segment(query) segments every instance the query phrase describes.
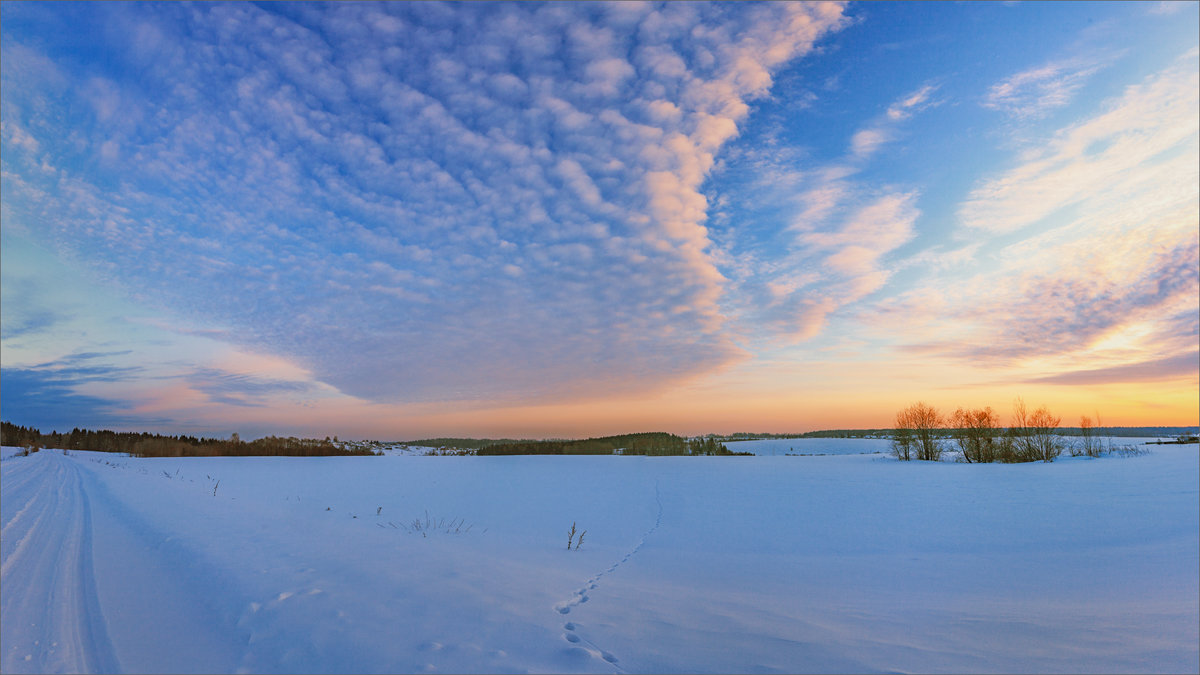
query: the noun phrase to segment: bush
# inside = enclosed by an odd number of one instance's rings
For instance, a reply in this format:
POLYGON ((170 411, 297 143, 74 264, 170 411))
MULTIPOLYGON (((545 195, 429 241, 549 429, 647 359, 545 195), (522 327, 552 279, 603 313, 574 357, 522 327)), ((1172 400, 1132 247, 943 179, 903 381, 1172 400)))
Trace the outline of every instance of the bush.
POLYGON ((894 432, 891 443, 892 453, 898 460, 905 461, 910 461, 916 453, 915 447, 916 443, 912 430, 906 428, 898 427, 894 432))
MULTIPOLYGON (((1080 421, 1080 439, 1070 445, 1070 454, 1074 456, 1100 457, 1103 453, 1103 444, 1101 439, 1097 435, 1093 426, 1092 419, 1087 416, 1081 416, 1080 421)), ((1097 414, 1097 422, 1100 418, 1097 414)))
POLYGON ((896 429, 892 440, 893 453, 898 459, 909 460, 915 455, 917 460, 939 461, 943 450, 938 431, 944 422, 944 417, 934 408, 922 402, 918 402, 896 413, 896 429))
POLYGON ((1014 416, 1013 420, 1015 461, 1029 462, 1034 461, 1051 462, 1060 455, 1063 449, 1063 442, 1056 432, 1062 418, 1053 416, 1044 405, 1031 413, 1027 412, 1023 399, 1017 398, 1014 404, 1014 416))
POLYGON ((981 409, 967 410, 958 408, 951 418, 954 438, 959 447, 966 462, 985 463, 992 462, 996 460, 1002 444, 998 438, 998 418, 989 406, 981 409))

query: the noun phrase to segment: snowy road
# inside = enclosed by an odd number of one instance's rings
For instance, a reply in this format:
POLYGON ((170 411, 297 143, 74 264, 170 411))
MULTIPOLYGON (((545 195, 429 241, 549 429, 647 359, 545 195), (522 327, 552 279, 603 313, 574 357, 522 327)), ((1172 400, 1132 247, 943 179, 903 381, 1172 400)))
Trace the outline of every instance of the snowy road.
POLYGON ((108 636, 106 623, 98 601, 93 560, 93 531, 91 507, 79 465, 56 452, 42 452, 5 465, 3 488, 2 566, 0 570, 0 584, 5 590, 0 608, 0 623, 3 627, 3 671, 9 673, 32 672, 114 672, 119 669, 108 636))
POLYGON ((243 640, 208 611, 198 589, 186 582, 186 564, 173 559, 156 534, 106 488, 88 468, 96 465, 56 451, 43 451, 24 458, 12 458, 4 463, 2 509, 2 613, 0 617, 0 643, 3 653, 0 670, 6 673, 211 672, 233 672, 243 640))

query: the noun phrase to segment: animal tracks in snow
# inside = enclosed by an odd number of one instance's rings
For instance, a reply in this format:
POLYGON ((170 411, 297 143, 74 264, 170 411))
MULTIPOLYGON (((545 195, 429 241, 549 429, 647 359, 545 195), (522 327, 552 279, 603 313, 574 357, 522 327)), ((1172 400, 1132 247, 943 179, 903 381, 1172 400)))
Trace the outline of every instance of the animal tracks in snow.
MULTIPOLYGON (((635 556, 659 527, 662 521, 663 509, 658 480, 655 480, 655 497, 657 512, 654 524, 642 536, 636 545, 618 561, 586 581, 569 599, 556 604, 553 609, 562 615, 568 615, 576 608, 590 601, 590 592, 598 589, 600 579, 615 571, 635 556)), ((580 623, 568 622, 563 625, 564 632, 563 639, 578 649, 582 649, 595 658, 600 659, 611 665, 619 672, 625 672, 617 665, 619 660, 615 655, 598 647, 595 643, 579 634, 580 623)))
POLYGON ((618 665, 618 658, 609 652, 598 647, 595 643, 580 636, 576 631, 579 625, 573 622, 569 622, 564 625, 564 632, 563 637, 567 642, 573 645, 572 649, 584 652, 594 658, 602 660, 613 666, 619 672, 624 672, 618 665))

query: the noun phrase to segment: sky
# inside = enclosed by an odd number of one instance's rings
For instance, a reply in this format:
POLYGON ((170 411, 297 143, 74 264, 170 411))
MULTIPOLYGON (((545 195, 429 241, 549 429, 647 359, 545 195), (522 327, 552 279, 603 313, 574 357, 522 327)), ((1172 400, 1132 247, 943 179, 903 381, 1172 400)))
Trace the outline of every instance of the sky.
POLYGON ((1200 23, 1199 3, 333 3, 3 3, 0 13, 0 417, 45 431, 84 427, 226 436, 286 435, 401 440, 433 436, 576 437, 655 430, 687 434, 887 427, 898 409, 920 399, 941 410, 991 405, 1005 420, 1016 398, 1048 407, 1070 427, 1084 414, 1113 425, 1197 425, 1200 408, 1200 23))

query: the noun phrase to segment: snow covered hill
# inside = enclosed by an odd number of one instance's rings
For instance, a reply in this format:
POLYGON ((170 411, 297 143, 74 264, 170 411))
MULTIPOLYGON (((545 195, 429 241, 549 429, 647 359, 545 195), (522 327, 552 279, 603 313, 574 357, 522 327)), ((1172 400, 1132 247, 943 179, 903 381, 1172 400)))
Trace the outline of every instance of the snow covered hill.
POLYGON ((742 672, 916 671, 1195 672, 1200 669, 1200 467, 1196 446, 1161 446, 1146 456, 1018 465, 901 463, 880 455, 797 457, 416 457, 137 459, 100 453, 44 451, 23 458, 6 450, 1 463, 0 671, 19 672, 742 672), (566 550, 571 524, 587 532, 579 550, 566 550))

